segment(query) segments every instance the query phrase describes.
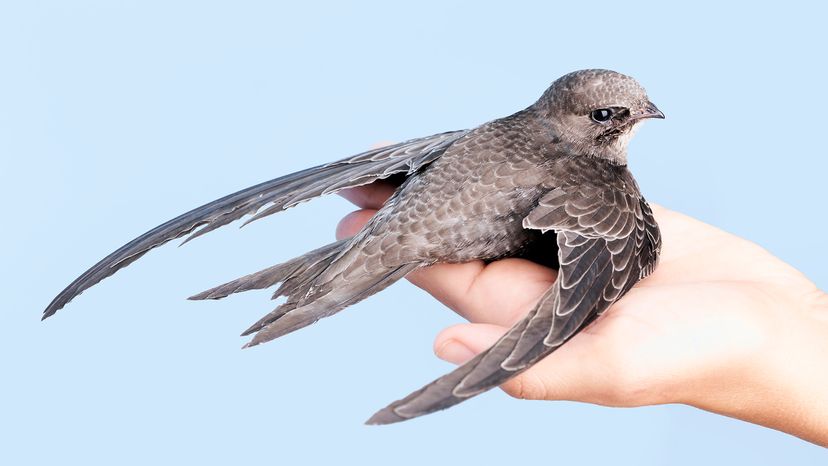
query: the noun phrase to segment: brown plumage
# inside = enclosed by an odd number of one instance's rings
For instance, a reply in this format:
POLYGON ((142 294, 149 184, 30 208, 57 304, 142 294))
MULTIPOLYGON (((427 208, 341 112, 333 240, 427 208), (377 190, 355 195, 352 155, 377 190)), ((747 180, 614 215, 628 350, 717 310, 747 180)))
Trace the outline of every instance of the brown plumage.
POLYGON ((489 260, 532 253, 555 242, 545 254, 557 257, 559 276, 534 309, 489 349, 452 372, 375 414, 368 423, 396 422, 443 409, 505 382, 559 347, 607 309, 656 266, 661 240, 653 215, 626 165, 627 145, 638 123, 646 118, 664 118, 634 79, 608 70, 582 70, 557 79, 536 103, 524 110, 470 130, 450 132, 404 142, 266 182, 201 207, 157 227, 108 256, 68 286, 44 311, 44 319, 57 311, 78 294, 163 243, 190 234, 188 240, 252 213, 252 221, 318 196, 396 175, 406 177, 401 186, 356 236, 323 247, 298 258, 201 293, 190 299, 219 299, 233 293, 281 284, 273 296, 287 296, 286 301, 243 333, 255 335, 247 346, 257 345, 316 322, 387 287, 415 269, 440 262, 456 263, 479 259, 489 260))

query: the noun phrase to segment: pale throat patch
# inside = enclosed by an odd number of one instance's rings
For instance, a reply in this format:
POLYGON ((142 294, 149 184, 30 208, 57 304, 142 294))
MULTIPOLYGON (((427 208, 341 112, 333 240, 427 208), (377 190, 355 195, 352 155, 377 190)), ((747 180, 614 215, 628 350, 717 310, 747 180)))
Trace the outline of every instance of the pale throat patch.
POLYGON ((617 137, 613 145, 619 155, 615 161, 620 164, 625 165, 627 164, 627 148, 629 143, 639 129, 640 122, 636 122, 631 128, 617 137))

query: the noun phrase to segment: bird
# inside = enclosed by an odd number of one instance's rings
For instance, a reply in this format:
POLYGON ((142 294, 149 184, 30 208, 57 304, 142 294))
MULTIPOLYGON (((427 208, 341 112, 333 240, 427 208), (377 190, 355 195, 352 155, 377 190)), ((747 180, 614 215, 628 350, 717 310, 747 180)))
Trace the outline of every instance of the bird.
POLYGON ((656 269, 662 243, 659 227, 628 166, 628 144, 643 120, 665 118, 635 78, 603 68, 570 72, 555 80, 534 103, 515 113, 466 130, 451 131, 389 145, 267 181, 203 205, 144 233, 98 262, 59 293, 43 312, 43 319, 53 315, 77 295, 170 240, 186 236, 184 243, 250 214, 246 224, 320 196, 390 178, 401 183, 374 216, 353 237, 337 241, 296 258, 199 293, 190 300, 220 299, 235 293, 277 286, 272 298, 286 297, 285 301, 242 333, 253 337, 244 347, 262 344, 316 322, 381 291, 413 271, 438 263, 460 263, 476 260, 492 261, 509 257, 537 257, 557 265, 558 276, 529 313, 486 350, 449 373, 372 415, 367 424, 391 424, 443 410, 504 383, 565 344, 656 269))

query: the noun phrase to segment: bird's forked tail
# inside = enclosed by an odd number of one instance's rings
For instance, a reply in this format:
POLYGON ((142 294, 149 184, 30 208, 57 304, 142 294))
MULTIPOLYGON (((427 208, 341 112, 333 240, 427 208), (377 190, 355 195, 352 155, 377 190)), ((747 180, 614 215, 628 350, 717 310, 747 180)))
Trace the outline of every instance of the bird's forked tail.
POLYGON ((332 267, 348 255, 352 245, 350 240, 340 240, 312 251, 294 259, 245 276, 187 298, 193 300, 221 299, 235 293, 266 288, 280 284, 273 295, 273 299, 286 295, 287 300, 243 332, 241 336, 256 335, 245 347, 254 346, 274 339, 314 323, 366 298, 386 288, 419 266, 419 264, 406 264, 401 266, 361 268, 360 273, 331 273, 332 267))

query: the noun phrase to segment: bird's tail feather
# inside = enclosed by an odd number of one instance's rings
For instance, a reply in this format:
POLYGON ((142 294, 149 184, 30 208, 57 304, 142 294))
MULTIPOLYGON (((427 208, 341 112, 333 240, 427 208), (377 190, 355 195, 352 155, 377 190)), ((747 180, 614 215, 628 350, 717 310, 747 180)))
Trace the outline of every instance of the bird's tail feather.
POLYGON ((243 335, 256 333, 254 337, 245 347, 253 346, 264 343, 312 324, 323 318, 331 316, 347 307, 383 290, 419 266, 419 264, 406 264, 401 266, 379 271, 346 281, 339 275, 329 282, 319 285, 312 282, 305 287, 300 288, 304 293, 299 295, 304 297, 297 302, 294 295, 288 296, 288 301, 269 314, 245 331, 243 335))
POLYGON ((252 290, 268 288, 278 283, 282 284, 273 295, 274 300, 280 296, 288 296, 301 286, 303 277, 314 277, 331 263, 336 256, 344 249, 347 244, 348 240, 340 240, 317 249, 291 260, 242 277, 197 294, 187 299, 194 300, 222 299, 232 294, 252 290))
POLYGON ((287 300, 243 332, 242 336, 257 334, 246 346, 255 346, 304 327, 331 315, 376 293, 389 286, 419 266, 419 264, 405 264, 401 266, 372 268, 357 276, 345 276, 341 273, 331 274, 332 266, 349 250, 350 240, 341 240, 310 252, 302 256, 212 288, 189 298, 193 300, 220 299, 239 292, 266 288, 281 283, 272 298, 286 296, 287 300))

